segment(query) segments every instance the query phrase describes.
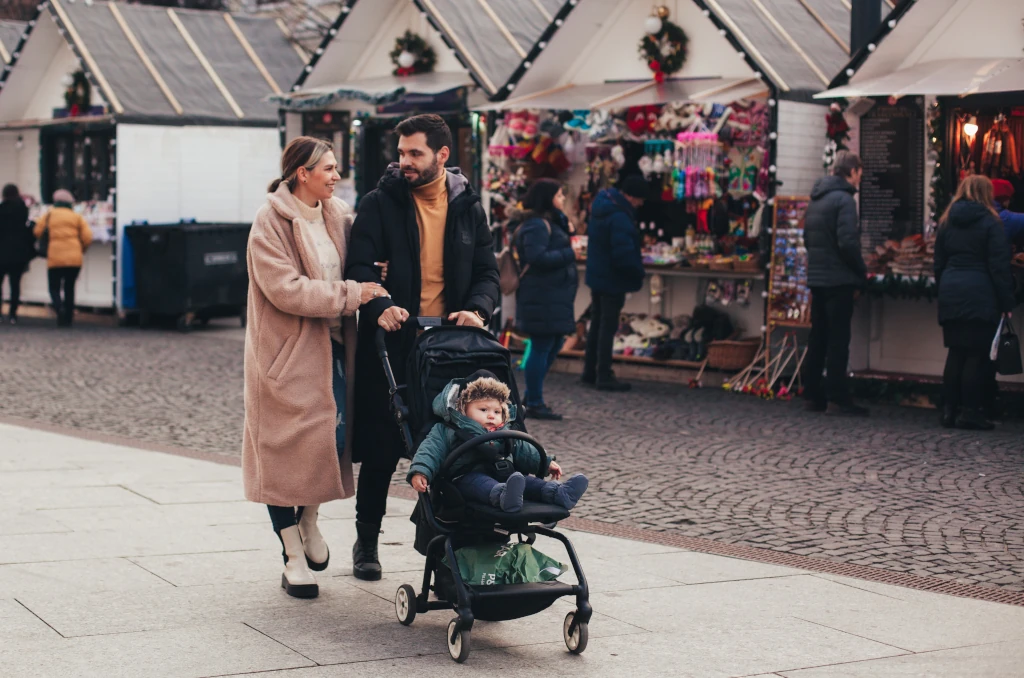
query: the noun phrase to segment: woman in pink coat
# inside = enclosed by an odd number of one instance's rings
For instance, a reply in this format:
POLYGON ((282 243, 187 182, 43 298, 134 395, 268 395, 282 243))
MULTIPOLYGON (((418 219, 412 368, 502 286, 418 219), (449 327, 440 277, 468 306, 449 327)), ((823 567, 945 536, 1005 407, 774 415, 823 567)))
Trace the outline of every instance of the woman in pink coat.
POLYGON ((319 504, 353 495, 350 428, 346 424, 346 404, 353 399, 353 382, 345 376, 354 374, 355 312, 363 304, 387 292, 378 284, 342 280, 353 215, 350 207, 332 195, 340 175, 329 143, 302 136, 288 144, 282 158, 282 177, 271 182, 267 203, 258 213, 249 236, 248 257, 249 293, 244 365, 245 387, 245 416, 242 463, 246 498, 268 505, 273 526, 283 545, 285 566, 281 585, 291 596, 309 598, 319 595, 313 571, 326 569, 330 553, 316 524, 319 504))

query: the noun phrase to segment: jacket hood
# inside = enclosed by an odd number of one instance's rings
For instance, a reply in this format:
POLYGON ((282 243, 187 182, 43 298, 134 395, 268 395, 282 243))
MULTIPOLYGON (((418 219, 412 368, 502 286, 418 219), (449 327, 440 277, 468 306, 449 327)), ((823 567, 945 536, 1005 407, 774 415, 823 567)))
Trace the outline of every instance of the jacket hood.
POLYGON ((596 197, 592 205, 591 213, 593 217, 601 218, 605 218, 618 211, 624 212, 632 219, 635 215, 635 210, 622 193, 615 188, 601 190, 596 197))
MULTIPOLYGON (((378 188, 395 198, 407 203, 411 194, 411 188, 408 181, 401 171, 399 163, 390 163, 378 184, 378 188)), ((449 206, 460 196, 472 198, 476 197, 467 178, 463 175, 460 168, 454 167, 445 167, 449 206)))
POLYGON ((965 200, 959 200, 951 206, 949 212, 948 223, 951 227, 960 228, 968 228, 987 218, 993 217, 992 211, 986 206, 977 202, 965 200))
MULTIPOLYGON (((480 434, 486 433, 485 429, 479 424, 460 412, 457 406, 459 394, 467 380, 457 379, 451 381, 435 398, 433 402, 433 412, 445 422, 456 426, 461 429, 470 431, 480 434)), ((508 420, 497 430, 503 430, 508 428, 510 422, 516 419, 516 405, 510 402, 508 420)))
MULTIPOLYGON (((282 181, 277 190, 273 193, 268 194, 268 203, 276 213, 289 222, 294 222, 299 216, 292 194, 287 183, 282 181)), ((324 218, 326 223, 332 223, 351 212, 351 208, 337 197, 333 197, 323 203, 324 218)))
POLYGON ((817 200, 834 191, 843 191, 852 195, 856 193, 856 189, 843 177, 831 175, 818 179, 815 183, 812 189, 811 198, 817 200))

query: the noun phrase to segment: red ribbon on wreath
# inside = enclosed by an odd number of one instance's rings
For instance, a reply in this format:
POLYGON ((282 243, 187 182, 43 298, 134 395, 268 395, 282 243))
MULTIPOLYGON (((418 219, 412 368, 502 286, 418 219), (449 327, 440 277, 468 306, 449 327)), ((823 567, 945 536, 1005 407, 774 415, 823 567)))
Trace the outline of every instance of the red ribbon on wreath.
POLYGON ((414 74, 414 68, 412 67, 405 68, 399 67, 397 70, 397 75, 402 76, 408 76, 414 74))
POLYGON ((660 62, 652 59, 648 62, 649 67, 653 72, 655 81, 660 84, 664 82, 666 76, 662 69, 662 66, 660 62))

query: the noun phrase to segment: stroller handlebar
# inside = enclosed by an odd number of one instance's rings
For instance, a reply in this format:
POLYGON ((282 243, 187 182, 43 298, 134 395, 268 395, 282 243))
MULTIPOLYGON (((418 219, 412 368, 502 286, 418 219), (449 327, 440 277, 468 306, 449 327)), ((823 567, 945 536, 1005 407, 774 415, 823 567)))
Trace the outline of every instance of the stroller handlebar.
MULTIPOLYGON (((411 323, 415 323, 417 327, 422 328, 436 327, 448 323, 447 319, 440 317, 421 316, 415 317, 411 316, 403 323, 403 327, 411 323)), ((386 342, 388 331, 379 326, 376 331, 375 340, 378 356, 383 360, 388 357, 386 342)))
POLYGON ((486 433, 461 444, 448 454, 438 472, 438 476, 445 476, 457 460, 481 444, 494 440, 511 438, 521 440, 531 444, 538 450, 540 457, 540 470, 541 474, 548 466, 548 457, 541 443, 528 434, 520 431, 507 429, 486 433))

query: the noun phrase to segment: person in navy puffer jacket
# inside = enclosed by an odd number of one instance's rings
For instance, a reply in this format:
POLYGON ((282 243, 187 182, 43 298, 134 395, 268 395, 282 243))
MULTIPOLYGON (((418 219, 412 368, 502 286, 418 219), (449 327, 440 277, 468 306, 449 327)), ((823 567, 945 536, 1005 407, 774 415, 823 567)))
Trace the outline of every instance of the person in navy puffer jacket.
POLYGON ((524 221, 514 236, 522 272, 516 296, 516 325, 519 330, 529 335, 532 341, 530 356, 525 366, 526 388, 524 402, 527 418, 561 420, 561 416, 550 409, 543 398, 543 383, 563 344, 566 336, 575 330, 575 300, 578 284, 578 275, 574 250, 571 245, 569 223, 563 211, 566 198, 561 184, 551 179, 539 179, 530 188, 522 202, 525 209, 524 221))
POLYGON ((648 194, 648 185, 641 176, 633 175, 622 180, 617 187, 601 191, 594 200, 588 232, 588 250, 586 280, 592 295, 591 321, 586 343, 583 383, 596 386, 599 390, 619 391, 629 390, 630 384, 616 380, 611 368, 613 342, 626 294, 641 289, 645 275, 642 258, 640 234, 636 226, 636 211, 644 202, 648 194))

